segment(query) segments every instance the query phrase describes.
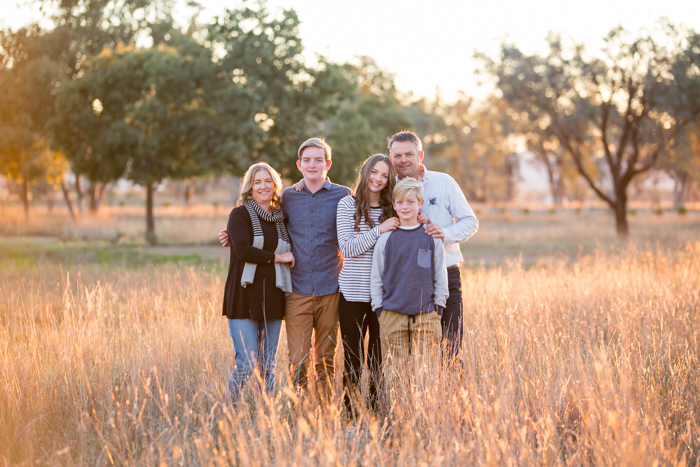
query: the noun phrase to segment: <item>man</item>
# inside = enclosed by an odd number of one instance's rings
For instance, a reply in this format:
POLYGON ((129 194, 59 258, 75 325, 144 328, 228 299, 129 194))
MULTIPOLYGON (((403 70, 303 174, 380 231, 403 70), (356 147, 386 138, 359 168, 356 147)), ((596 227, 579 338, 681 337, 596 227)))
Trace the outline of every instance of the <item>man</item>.
POLYGON ((455 358, 461 347, 463 332, 462 296, 460 271, 463 258, 458 244, 465 241, 477 232, 478 222, 473 212, 459 186, 453 178, 445 173, 430 171, 422 164, 424 157, 421 141, 417 134, 409 131, 402 131, 388 138, 388 146, 392 163, 397 173, 398 180, 408 177, 413 177, 423 183, 425 203, 422 209, 427 218, 426 233, 443 240, 445 251, 445 263, 447 267, 449 294, 441 319, 444 337, 448 344, 448 355, 455 358))
MULTIPOLYGON (((297 166, 303 176, 304 185, 299 192, 289 187, 282 193, 283 211, 288 219, 287 230, 291 240, 295 264, 291 271, 293 293, 286 298, 285 319, 290 361, 292 365, 292 376, 295 383, 306 387, 312 334, 315 329, 316 373, 322 381, 330 382, 334 371, 334 356, 338 327, 338 308, 340 296, 338 278, 343 266, 343 258, 339 250, 336 229, 336 211, 339 200, 352 192, 346 187, 331 183, 326 174, 332 165, 331 148, 322 138, 311 138, 304 142, 298 150, 297 166)), ((223 230, 219 235, 223 246, 228 246, 228 234, 223 230)))

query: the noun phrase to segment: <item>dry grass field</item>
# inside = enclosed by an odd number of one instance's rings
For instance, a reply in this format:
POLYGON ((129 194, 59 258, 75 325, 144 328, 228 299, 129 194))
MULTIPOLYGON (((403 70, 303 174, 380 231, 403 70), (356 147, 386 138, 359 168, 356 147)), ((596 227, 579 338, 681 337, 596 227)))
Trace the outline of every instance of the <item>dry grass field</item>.
MULTIPOLYGON (((616 242, 609 217, 559 215, 481 216, 480 232, 463 247, 469 260, 463 272, 466 324, 462 361, 446 366, 437 355, 424 355, 403 372, 405 378, 384 394, 379 414, 362 408, 357 421, 349 421, 343 411, 339 378, 329 396, 297 391, 287 383, 286 342, 282 338, 275 393, 268 399, 250 383, 243 403, 232 410, 221 410, 221 394, 233 364, 232 347, 220 306, 226 267, 221 261, 198 255, 171 256, 109 242, 110 217, 86 226, 104 241, 62 243, 0 239, 0 465, 481 465, 698 465, 700 459, 700 230, 697 217, 637 217, 631 222, 635 242, 616 242)), ((166 222, 191 224, 189 243, 203 242, 226 220, 225 211, 217 217, 166 222)), ((2 232, 53 234, 46 226, 66 225, 46 217, 30 231, 2 232)), ((161 236, 175 243, 183 228, 159 224, 161 236)))

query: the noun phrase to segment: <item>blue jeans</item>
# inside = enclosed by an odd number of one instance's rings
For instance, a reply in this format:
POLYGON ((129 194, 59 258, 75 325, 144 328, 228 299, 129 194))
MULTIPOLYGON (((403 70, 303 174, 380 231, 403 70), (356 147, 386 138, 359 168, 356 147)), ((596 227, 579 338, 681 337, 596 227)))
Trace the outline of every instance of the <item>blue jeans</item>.
POLYGON ((228 319, 229 330, 234 346, 236 366, 229 378, 227 384, 231 402, 236 402, 243 387, 255 368, 259 370, 265 384, 265 390, 268 394, 272 391, 274 383, 274 373, 276 361, 276 354, 281 330, 282 320, 270 320, 228 319))

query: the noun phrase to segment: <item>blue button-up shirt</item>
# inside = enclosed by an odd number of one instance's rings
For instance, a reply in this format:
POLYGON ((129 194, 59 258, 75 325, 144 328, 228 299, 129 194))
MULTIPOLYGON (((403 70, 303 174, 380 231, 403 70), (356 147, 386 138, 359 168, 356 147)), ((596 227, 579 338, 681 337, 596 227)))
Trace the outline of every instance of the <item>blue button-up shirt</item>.
POLYGON ((323 186, 316 193, 312 193, 305 187, 299 192, 290 187, 284 190, 282 196, 284 213, 288 216, 287 228, 292 244, 292 250, 295 260, 295 265, 291 270, 293 292, 305 296, 322 296, 338 292, 338 278, 343 266, 344 259, 340 252, 337 238, 336 219, 337 206, 340 199, 352 193, 349 188, 331 183, 328 178, 323 186))

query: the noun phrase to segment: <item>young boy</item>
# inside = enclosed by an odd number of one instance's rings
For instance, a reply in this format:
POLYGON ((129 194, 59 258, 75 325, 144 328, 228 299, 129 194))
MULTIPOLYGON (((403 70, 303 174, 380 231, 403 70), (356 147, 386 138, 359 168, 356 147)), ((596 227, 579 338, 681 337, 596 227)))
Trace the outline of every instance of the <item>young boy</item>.
POLYGON ((442 337, 441 314, 448 295, 447 278, 443 240, 429 236, 416 218, 423 204, 423 185, 414 178, 406 177, 395 186, 393 193, 393 205, 400 221, 399 228, 381 235, 374 249, 371 279, 371 292, 372 308, 378 314, 382 349, 389 361, 433 345, 439 345, 442 337))

